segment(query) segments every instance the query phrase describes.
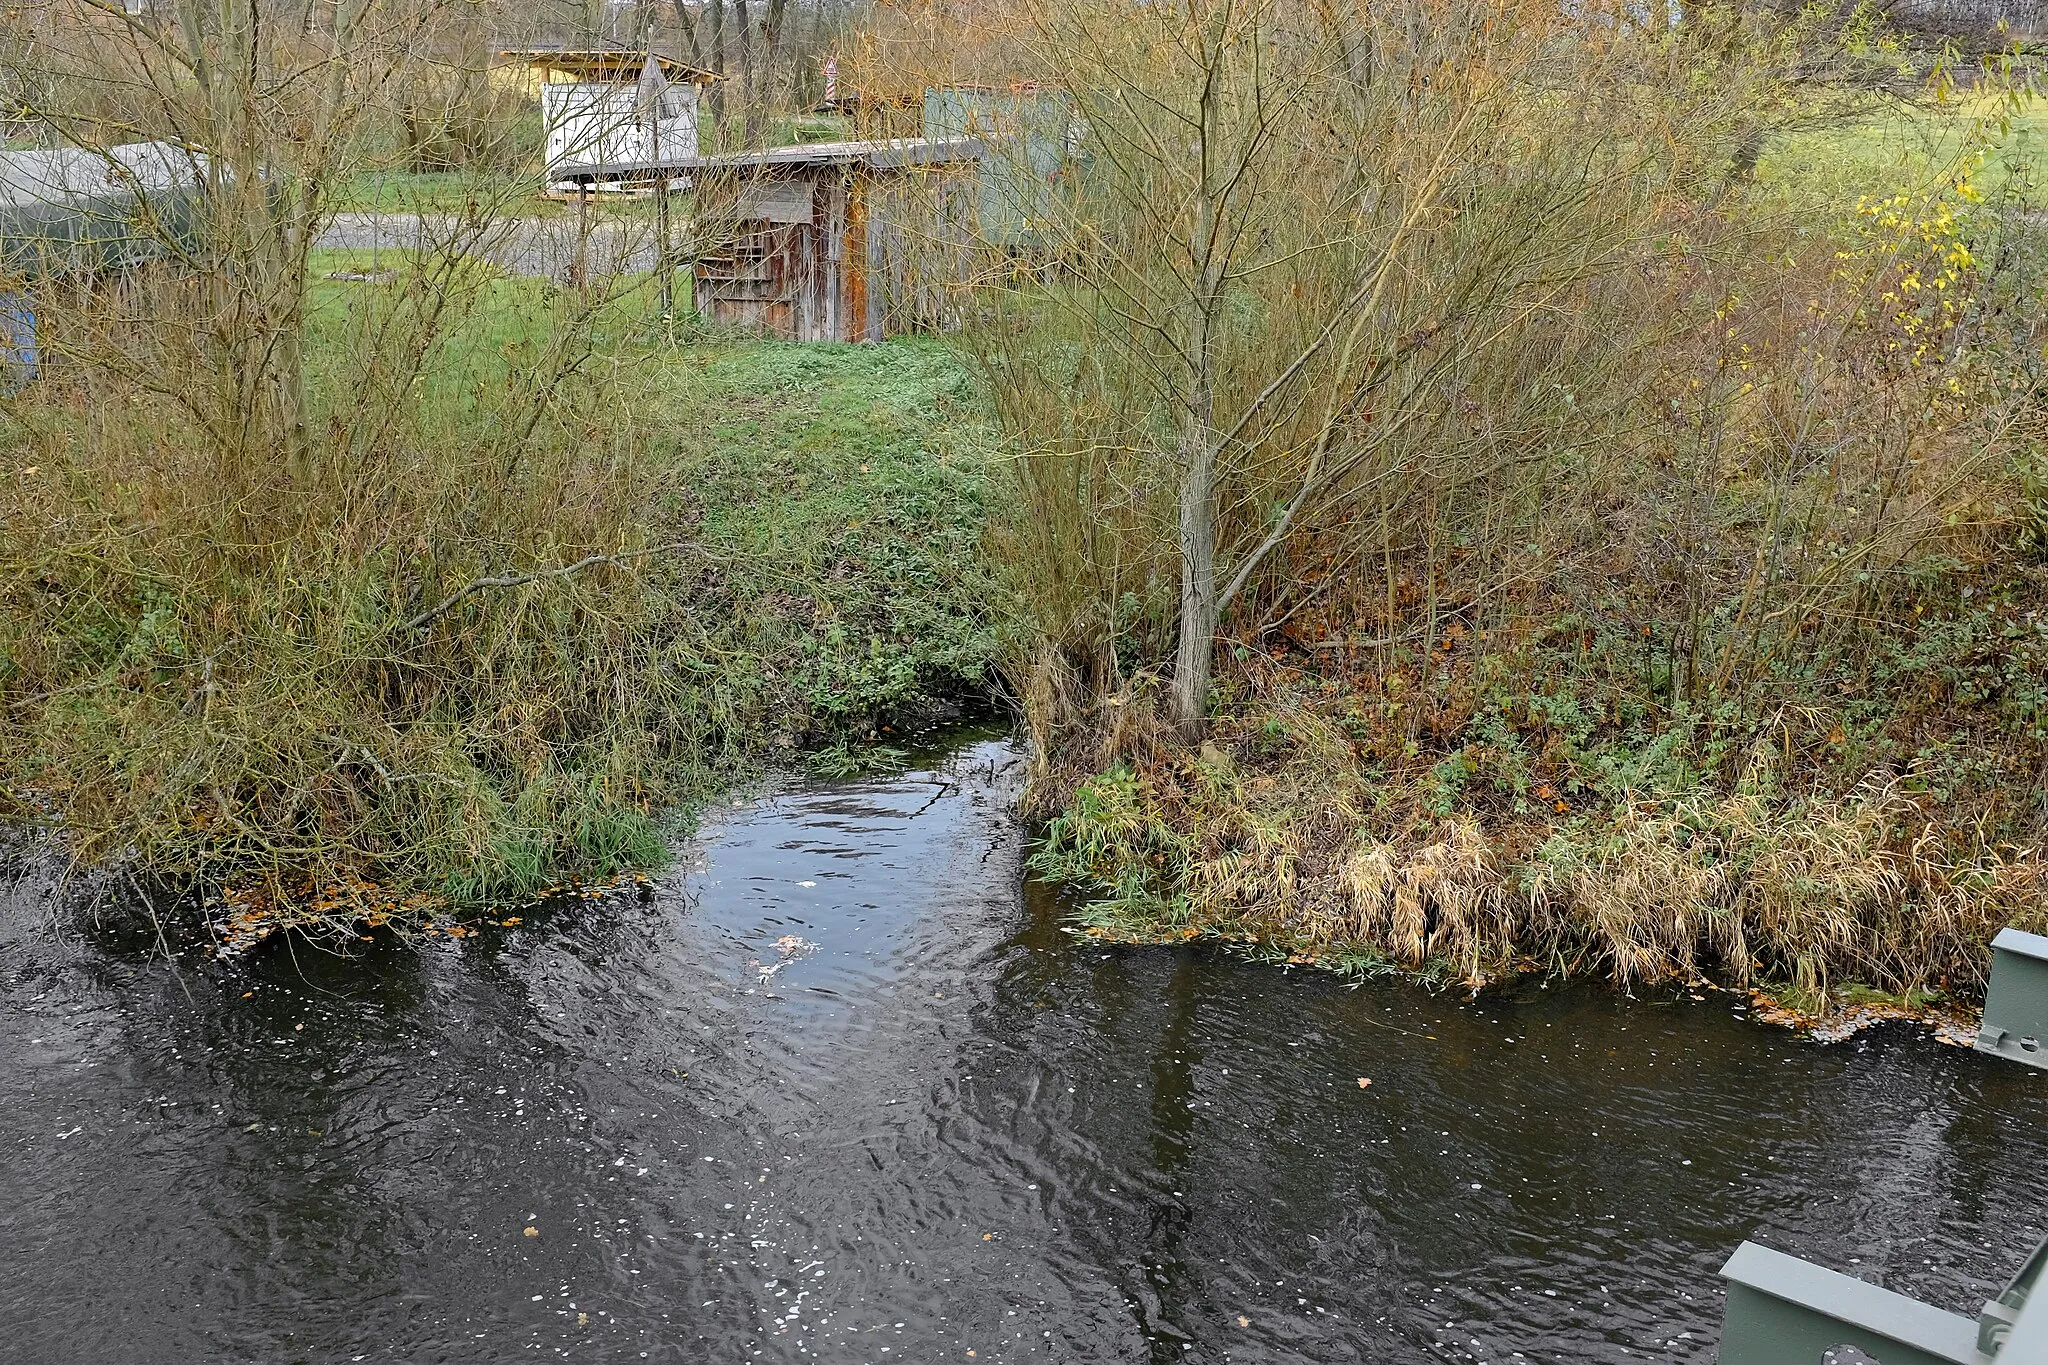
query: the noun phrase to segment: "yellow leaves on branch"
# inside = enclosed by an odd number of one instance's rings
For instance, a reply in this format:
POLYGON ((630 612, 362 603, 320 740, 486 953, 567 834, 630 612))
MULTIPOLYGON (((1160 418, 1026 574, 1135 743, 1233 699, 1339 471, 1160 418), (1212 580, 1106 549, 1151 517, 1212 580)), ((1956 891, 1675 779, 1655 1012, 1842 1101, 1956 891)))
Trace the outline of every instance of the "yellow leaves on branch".
POLYGON ((1889 285, 1877 294, 1885 308, 1883 320, 1916 344, 1909 352, 1896 339, 1886 344, 1887 353, 1905 355, 1909 364, 1918 368, 1937 350, 1929 332, 1946 331, 1960 321, 1974 300, 1973 273, 1978 262, 1964 240, 1965 225, 1957 208, 1983 201, 1971 177, 1985 157, 1981 152, 1967 161, 1953 183, 1920 198, 1902 194, 1882 198, 1860 197, 1855 207, 1862 226, 1862 244, 1836 254, 1844 264, 1843 278, 1851 278, 1858 263, 1889 276, 1889 285))

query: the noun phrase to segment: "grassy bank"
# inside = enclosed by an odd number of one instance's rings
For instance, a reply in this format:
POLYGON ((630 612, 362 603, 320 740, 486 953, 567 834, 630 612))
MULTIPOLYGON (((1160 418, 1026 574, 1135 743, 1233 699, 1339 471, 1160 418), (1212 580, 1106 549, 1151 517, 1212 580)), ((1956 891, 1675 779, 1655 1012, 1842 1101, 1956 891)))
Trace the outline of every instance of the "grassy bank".
POLYGON ((981 546, 986 519, 988 441, 958 364, 936 343, 907 339, 875 347, 797 345, 747 340, 685 348, 662 357, 657 378, 676 430, 662 497, 663 520, 688 525, 716 570, 702 581, 690 611, 706 632, 701 654, 711 666, 707 707, 736 755, 766 746, 812 750, 814 763, 827 767, 889 757, 892 734, 984 687, 1014 616, 981 546))
MULTIPOLYGON (((297 465, 224 451, 186 402, 154 385, 144 366, 64 364, 5 401, 6 473, 0 480, 0 789, 14 818, 48 824, 83 863, 127 868, 174 889, 221 891, 268 922, 325 923, 519 899, 566 877, 601 877, 660 861, 665 823, 722 782, 809 749, 832 767, 886 759, 894 730, 981 686, 996 648, 997 599, 972 552, 984 522, 982 445, 956 411, 959 372, 929 347, 799 348, 694 337, 670 347, 630 280, 587 300, 540 282, 383 253, 387 283, 332 280, 354 258, 315 252, 305 339, 309 458, 297 465)), ((92 338, 201 382, 179 337, 92 338)))
MULTIPOLYGON (((459 250, 364 253, 316 252, 292 275, 276 233, 208 276, 151 268, 54 311, 50 374, 0 402, 0 803, 55 830, 79 859, 229 900, 258 927, 438 913, 652 865, 695 800, 770 762, 838 772, 894 761, 902 736, 1006 672, 1035 744, 1026 812, 1045 825, 1037 870, 1088 889, 1084 931, 1141 942, 1208 936, 1278 957, 1475 983, 1525 969, 1784 983, 1811 1002, 1848 983, 1905 996, 1976 989, 1985 941, 2002 924, 2048 925, 2048 421, 2032 106, 2012 101, 1794 126, 1740 172, 1746 112, 1719 112, 1728 69, 1661 87, 1621 49, 1612 80, 1581 79, 1669 132, 1621 146, 1568 100, 1504 101, 1493 78, 1430 96, 1473 101, 1424 127, 1406 82, 1328 106, 1388 134, 1299 138, 1229 238, 1275 254, 1216 268, 1199 328, 1173 317, 1184 233, 1142 176, 1112 222, 1069 225, 1163 255, 1142 269, 1077 248, 1074 273, 1018 278, 1004 249, 946 341, 799 347, 661 327, 643 281, 507 279, 459 250), (1231 586, 1204 715, 1172 714, 1182 618, 1185 530, 1202 519, 1231 586), (1398 137, 1423 174, 1327 153, 1398 137), (1480 171, 1439 179, 1449 131, 1480 171), (1312 232, 1285 195, 1332 190, 1312 232), (1199 335, 1201 402, 1174 376, 1199 335), (1199 496, 1183 482, 1204 447, 1215 461, 1199 496), (1590 194, 1588 156, 1615 158, 1590 194), (1360 207, 1415 195, 1393 218, 1360 207)), ((1554 6, 1531 6, 1531 46, 1495 55, 1546 73, 1554 6)), ((454 179, 411 186, 455 208, 454 179)))
POLYGON ((1600 972, 1629 983, 1674 976, 1795 985, 1806 999, 1861 982, 1892 993, 1977 990, 1989 938, 2007 924, 2048 929, 2048 866, 2041 857, 2048 637, 2037 614, 2048 572, 2007 575, 1994 567, 1885 623, 1899 632, 1868 661, 1834 657, 1776 679, 1768 710, 1701 709, 1668 690, 1670 624, 1636 611, 1621 594, 1538 615, 1449 609, 1436 642, 1377 649, 1344 613, 1238 641, 1223 677, 1207 743, 1190 754, 1158 726, 1156 685, 1139 680, 1060 725, 1035 798, 1048 821, 1037 870, 1097 892, 1078 918, 1088 933, 1130 942, 1211 936, 1352 973, 1406 970, 1473 985, 1515 971, 1600 972))

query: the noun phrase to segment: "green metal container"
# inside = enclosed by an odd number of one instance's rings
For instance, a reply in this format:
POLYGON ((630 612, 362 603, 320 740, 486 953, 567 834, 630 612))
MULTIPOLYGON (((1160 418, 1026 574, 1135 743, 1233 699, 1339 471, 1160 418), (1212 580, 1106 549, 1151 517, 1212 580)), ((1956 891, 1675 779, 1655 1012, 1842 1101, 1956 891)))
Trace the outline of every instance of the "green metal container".
POLYGON ((1720 1272, 1728 1283, 1719 1365, 1817 1365, 1835 1348, 1850 1347, 1881 1365, 2048 1365, 2048 1298, 2035 1299, 2032 1292, 2048 1263, 2048 1241, 2038 1245, 1996 1299, 1985 1304, 1976 1319, 1969 1319, 1755 1243, 1743 1242, 1720 1272))
POLYGON ((193 255, 199 249, 209 166, 204 155, 166 141, 93 149, 71 147, 0 152, 0 391, 8 391, 37 378, 42 359, 38 335, 38 289, 56 277, 90 279, 124 272, 153 259, 193 255))
POLYGON ((1728 1283, 1719 1365, 1817 1365, 1829 1348, 1847 1345, 1862 1350, 1884 1365, 1980 1365, 1985 1360, 1976 1349, 1977 1322, 1763 1246, 1744 1241, 1720 1271, 1728 1283))
POLYGON ((106 274, 128 269, 144 261, 196 251, 200 240, 208 162, 204 155, 165 141, 95 149, 72 147, 0 152, 0 269, 20 282, 60 274, 106 274))
POLYGON ((1060 176, 1072 168, 1073 105, 1063 93, 1034 89, 1008 90, 971 87, 941 87, 926 91, 922 116, 922 135, 933 139, 976 139, 989 148, 980 164, 976 203, 977 235, 985 244, 1016 248, 1037 242, 1060 176))

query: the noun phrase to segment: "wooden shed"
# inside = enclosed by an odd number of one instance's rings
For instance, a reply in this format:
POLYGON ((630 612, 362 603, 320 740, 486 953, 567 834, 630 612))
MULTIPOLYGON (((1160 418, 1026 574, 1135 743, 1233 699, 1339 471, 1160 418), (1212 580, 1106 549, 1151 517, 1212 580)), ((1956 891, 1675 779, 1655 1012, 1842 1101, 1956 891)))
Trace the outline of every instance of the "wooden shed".
POLYGON ((947 241, 962 235, 985 145, 977 139, 900 138, 803 145, 694 160, 705 239, 695 270, 695 305, 706 318, 797 341, 878 341, 889 335, 945 325, 950 310, 947 241))

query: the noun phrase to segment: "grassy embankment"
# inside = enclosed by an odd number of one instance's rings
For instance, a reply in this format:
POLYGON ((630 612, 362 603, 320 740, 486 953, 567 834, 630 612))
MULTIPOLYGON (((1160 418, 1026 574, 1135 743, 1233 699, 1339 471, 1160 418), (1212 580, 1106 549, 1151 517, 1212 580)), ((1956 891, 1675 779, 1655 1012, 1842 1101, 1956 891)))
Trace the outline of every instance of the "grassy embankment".
MULTIPOLYGON (((957 365, 935 344, 829 349, 696 339, 672 352, 654 343, 639 295, 565 325, 565 299, 540 282, 488 278, 413 381, 342 487, 271 505, 263 478, 219 468, 175 421, 109 422, 121 409, 59 379, 12 404, 0 649, 4 790, 91 860, 126 862, 199 886, 239 886, 267 920, 515 900, 565 876, 602 876, 659 859, 661 815, 772 756, 808 748, 828 770, 888 757, 892 728, 981 683, 1013 618, 982 544, 987 506, 1017 515, 983 465, 986 437, 957 365), (521 402, 559 363, 566 334, 575 375, 543 404, 521 402)), ((1610 505, 1482 581, 1475 529, 1445 520, 1442 541, 1388 553, 1384 579, 1310 539, 1285 564, 1285 582, 1233 617, 1204 750, 1163 742, 1150 718, 1158 677, 1129 675, 1077 713, 1039 687, 1032 714, 1043 749, 1032 809, 1050 822, 1039 869, 1102 892, 1080 914, 1093 933, 1142 941, 1207 936, 1352 972, 1409 969, 1457 980, 1542 965, 1643 979, 1670 972, 1964 990, 1989 929, 2043 914, 2041 770, 2048 757, 2040 615, 2048 494, 2024 447, 1909 560, 1886 563, 1844 618, 1831 607, 1768 645, 1744 592, 1760 479, 1740 462, 1684 488, 1667 457, 1604 474, 1610 505), (1680 526, 1628 495, 1695 497, 1695 578, 1661 562, 1680 526), (1700 686, 1732 659, 1730 686, 1700 686)), ((1938 174, 1952 128, 1904 118, 1879 125, 1920 151, 1853 157, 1882 137, 1820 128, 1767 148, 1758 181, 1831 233, 1859 222, 1855 199, 1938 174)), ((310 364, 317 409, 340 428, 385 370, 363 361, 371 288, 323 278, 360 260, 317 260, 310 364)), ((1820 540, 1860 515, 1846 482, 1807 525, 1820 540)), ((1124 630, 1158 629, 1142 601, 1124 630)))
POLYGON ((1161 657, 1156 607, 1135 599, 1105 659, 1048 664, 1029 695, 1044 756, 1029 800, 1048 826, 1036 867, 1094 892, 1078 919, 1087 933, 1118 941, 1222 940, 1252 954, 1364 974, 1401 970, 1475 983, 1518 970, 1596 971, 1628 982, 1700 975, 1770 985, 1813 1008, 1873 989, 1917 1000, 1980 988, 1986 940, 2006 922, 2048 929, 2048 478, 2036 408, 2041 241, 2043 119, 2034 105, 1983 146, 1968 116, 1902 112, 1782 134, 1766 147, 1746 200, 1770 249, 1733 263, 1708 253, 1668 306, 1689 331, 1642 360, 1677 414, 1722 385, 1710 418, 1651 426, 1581 463, 1583 483, 1553 488, 1524 545, 1483 509, 1413 500, 1408 528, 1337 526, 1303 539, 1270 589, 1229 619, 1207 743, 1195 754, 1163 733, 1159 677, 1116 661, 1161 657), (1896 421, 1890 455, 1859 454, 1858 437, 1896 421), (1839 296, 1850 276, 1872 280, 1868 295, 1839 296))
POLYGON ((807 749, 833 768, 886 759, 894 728, 982 686, 996 647, 995 590, 974 551, 983 527, 982 446, 962 410, 958 370, 927 344, 804 349, 700 337, 666 347, 637 292, 580 317, 575 299, 539 281, 466 273, 415 373, 402 353, 436 295, 404 267, 383 287, 328 279, 368 254, 316 253, 306 351, 318 466, 304 473, 228 462, 146 381, 61 365, 7 403, 0 497, 0 786, 16 817, 49 824, 83 862, 127 867, 171 887, 228 891, 243 928, 407 918, 523 898, 565 877, 601 877, 661 860, 664 824, 723 781, 807 749))
POLYGON ((673 464, 672 514, 694 522, 701 544, 729 560, 717 595, 695 606, 726 619, 716 648, 735 698, 720 708, 747 719, 737 734, 810 753, 809 763, 827 773, 894 759, 893 735, 982 692, 1012 619, 983 548, 988 449, 963 373, 941 346, 907 338, 871 348, 734 341, 672 353, 658 371, 683 422, 673 464))

